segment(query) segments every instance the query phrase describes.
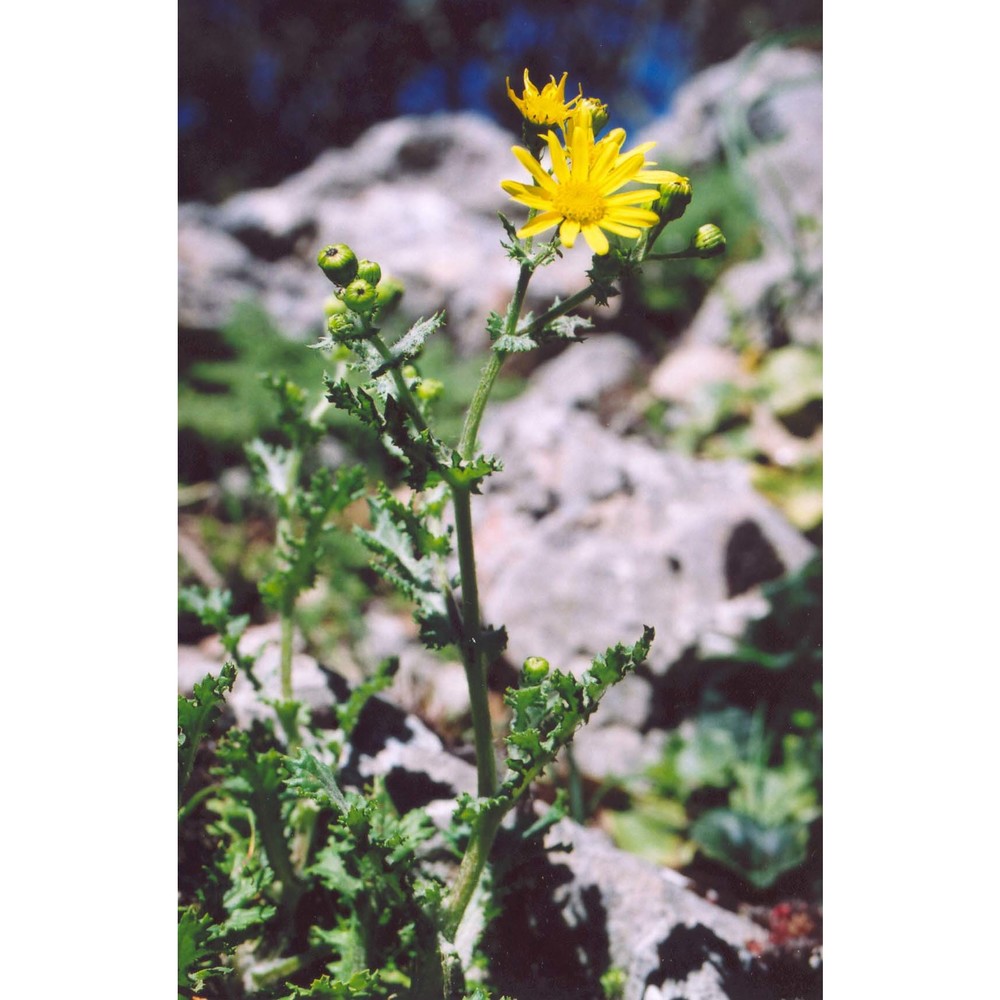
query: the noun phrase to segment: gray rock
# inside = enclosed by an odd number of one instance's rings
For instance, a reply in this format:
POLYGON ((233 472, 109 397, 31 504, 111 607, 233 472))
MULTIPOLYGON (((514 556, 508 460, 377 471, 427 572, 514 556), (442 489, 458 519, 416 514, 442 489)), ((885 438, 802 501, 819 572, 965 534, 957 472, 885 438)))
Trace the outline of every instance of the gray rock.
MULTIPOLYGON (((511 959, 528 987, 533 973, 543 975, 559 962, 563 980, 575 974, 578 981, 593 980, 604 970, 595 968, 595 960, 627 972, 625 1000, 642 1000, 648 989, 673 981, 692 986, 692 992, 675 991, 661 994, 668 997, 704 997, 721 1000, 745 1000, 758 995, 751 986, 749 942, 764 943, 767 931, 750 920, 719 907, 693 892, 682 877, 616 849, 605 835, 563 819, 545 836, 549 854, 532 865, 530 883, 527 872, 513 911, 503 916, 513 935, 517 935, 517 959, 511 959), (715 976, 721 965, 726 975, 724 991, 715 976), (540 969, 532 970, 532 961, 541 958, 540 969), (699 982, 704 992, 693 992, 699 982)), ((514 995, 527 998, 532 993, 515 991, 514 995)), ((505 990, 516 985, 503 979, 505 990)), ((560 996, 591 994, 564 992, 560 996)), ((504 935, 503 923, 495 932, 504 935)))
MULTIPOLYGON (((572 743, 573 761, 583 776, 598 782, 608 779, 632 778, 639 776, 648 768, 661 760, 667 737, 663 730, 654 730, 643 735, 634 727, 608 721, 606 713, 608 693, 598 711, 601 716, 599 725, 596 718, 577 732, 572 743)), ((648 698, 645 707, 648 713, 648 698)))
POLYGON ((382 696, 405 711, 415 714, 439 729, 469 715, 470 700, 464 668, 459 660, 433 653, 421 644, 412 619, 390 611, 380 601, 374 601, 365 611, 366 634, 355 650, 362 675, 370 674, 381 660, 391 656, 399 657, 400 667, 392 685, 382 696))
POLYGON ((802 236, 798 219, 808 216, 818 221, 821 214, 822 168, 822 58, 816 53, 798 49, 750 46, 731 60, 706 69, 686 83, 677 93, 668 114, 648 125, 637 138, 658 143, 652 154, 673 169, 702 170, 727 157, 756 202, 767 231, 764 236, 788 252, 802 236))
POLYGON ((662 452, 639 438, 624 438, 606 429, 574 388, 567 391, 576 404, 568 409, 552 387, 575 385, 572 375, 593 359, 593 369, 609 374, 601 389, 629 378, 628 366, 602 363, 614 355, 623 360, 632 348, 618 338, 606 337, 577 346, 541 368, 523 396, 488 412, 481 435, 486 450, 505 456, 505 471, 491 478, 474 510, 481 594, 486 620, 509 625, 509 658, 517 664, 530 655, 543 655, 557 667, 579 673, 609 645, 638 638, 645 623, 658 631, 648 666, 660 675, 688 649, 712 651, 729 648, 748 620, 767 608, 756 585, 802 565, 813 549, 751 486, 746 468, 739 462, 710 462, 662 452))
POLYGON ((764 250, 761 259, 728 268, 706 300, 686 336, 702 344, 726 344, 734 324, 739 326, 743 335, 764 348, 783 338, 810 345, 821 341, 821 296, 819 282, 822 265, 822 59, 818 54, 802 50, 752 46, 730 60, 701 72, 679 90, 668 114, 645 128, 640 139, 658 142, 653 154, 670 168, 690 172, 695 188, 691 211, 697 211, 697 174, 724 160, 753 207, 759 221, 764 250))
MULTIPOLYGON (((519 222, 522 210, 500 190, 500 180, 525 173, 509 151, 517 139, 475 113, 398 118, 372 127, 351 148, 326 151, 308 168, 272 188, 239 193, 216 207, 191 204, 180 209, 180 324, 191 329, 214 329, 225 323, 237 303, 250 300, 263 306, 285 334, 304 341, 319 334, 323 302, 332 289, 316 269, 315 256, 326 242, 348 242, 360 256, 379 261, 385 274, 401 279, 407 288, 400 308, 410 320, 446 308, 449 334, 464 352, 482 351, 488 342, 484 324, 490 311, 504 309, 516 283, 517 269, 498 244, 504 233, 495 215, 500 210, 519 222)), ((582 287, 590 256, 572 251, 536 277, 527 305, 538 309, 582 287)))

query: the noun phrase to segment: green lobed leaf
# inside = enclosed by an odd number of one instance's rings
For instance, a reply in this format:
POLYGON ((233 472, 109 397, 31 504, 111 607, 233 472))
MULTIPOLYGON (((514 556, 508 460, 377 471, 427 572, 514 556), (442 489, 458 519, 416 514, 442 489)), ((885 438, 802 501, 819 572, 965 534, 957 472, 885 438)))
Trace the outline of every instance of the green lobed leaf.
POLYGON ((371 529, 356 528, 355 532, 363 544, 378 557, 373 565, 377 572, 417 606, 414 615, 428 639, 433 639, 438 646, 460 641, 452 625, 443 590, 443 568, 440 557, 451 548, 446 536, 437 535, 429 529, 425 516, 398 500, 382 485, 375 497, 368 498, 371 517, 371 529))
POLYGON ((191 906, 181 910, 178 925, 178 985, 186 988, 191 986, 190 977, 195 973, 197 966, 213 954, 214 950, 209 943, 210 930, 213 924, 212 917, 208 914, 199 915, 195 907, 191 906))
POLYGON ((286 758, 286 765, 289 775, 285 783, 299 795, 310 797, 321 803, 329 805, 341 813, 347 812, 350 804, 338 785, 334 771, 305 749, 300 748, 296 758, 286 758))
POLYGON ((808 840, 808 827, 794 823, 765 825, 751 817, 733 810, 721 808, 704 813, 691 827, 690 836, 705 854, 744 877, 756 888, 765 889, 772 885, 781 875, 802 865, 807 858, 808 840))
POLYGON ((378 974, 366 969, 353 974, 348 981, 332 978, 328 974, 314 980, 310 986, 304 987, 289 984, 291 991, 280 1000, 360 1000, 383 995, 380 987, 378 974))
POLYGON ((497 796, 491 799, 465 800, 460 802, 459 813, 462 820, 471 822, 486 811, 506 808, 521 795, 528 785, 572 738, 575 732, 596 711, 603 696, 611 686, 637 667, 647 657, 655 630, 645 625, 642 637, 631 645, 617 644, 596 657, 580 679, 557 670, 549 672, 538 684, 508 690, 504 700, 512 710, 506 763, 510 771, 497 796))
POLYGON ((427 319, 421 318, 389 348, 392 358, 388 361, 384 361, 373 370, 371 374, 376 378, 384 374, 393 368, 397 368, 419 356, 428 337, 446 323, 444 310, 427 319))

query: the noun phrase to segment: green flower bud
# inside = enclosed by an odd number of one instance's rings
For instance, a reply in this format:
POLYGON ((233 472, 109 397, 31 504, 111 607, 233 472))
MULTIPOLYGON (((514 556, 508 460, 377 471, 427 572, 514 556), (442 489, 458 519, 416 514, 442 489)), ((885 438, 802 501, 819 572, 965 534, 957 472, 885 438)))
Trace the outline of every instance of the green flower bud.
POLYGON ((348 285, 356 276, 358 269, 357 259, 353 251, 343 243, 324 247, 318 254, 317 263, 332 283, 342 287, 348 285))
POLYGON ((663 183, 659 187, 660 196, 658 201, 653 207, 663 222, 669 222, 680 218, 692 200, 692 187, 688 178, 674 173, 671 179, 663 183))
POLYGON ((429 401, 437 398, 443 393, 444 385, 441 381, 433 378, 424 378, 419 381, 414 390, 418 398, 425 401, 429 401))
POLYGON ((713 224, 706 224, 699 227, 692 240, 691 246, 700 258, 708 258, 720 255, 725 251, 726 240, 720 228, 713 224))
POLYGON ((523 668, 523 672, 526 680, 532 683, 539 683, 548 673, 550 664, 546 659, 537 656, 533 656, 528 658, 524 661, 523 668))
POLYGON ((377 303, 377 292, 375 287, 367 281, 361 278, 356 278, 345 287, 342 294, 342 298, 346 306, 353 311, 362 315, 370 314, 374 309, 377 303))
POLYGON ((380 312, 380 316, 385 317, 396 308, 404 293, 404 285, 397 279, 388 277, 377 285, 377 302, 380 312))
POLYGON ((351 339, 357 336, 357 331, 352 320, 347 316, 346 307, 344 311, 330 315, 327 320, 327 329, 330 335, 337 339, 351 339))
POLYGON ((595 98, 584 97, 578 102, 577 108, 585 107, 590 113, 591 123, 594 135, 598 135, 608 122, 609 118, 608 109, 606 104, 595 98))
POLYGON ((367 281, 374 286, 378 285, 382 276, 381 268, 378 263, 366 259, 362 259, 358 264, 356 277, 367 281))

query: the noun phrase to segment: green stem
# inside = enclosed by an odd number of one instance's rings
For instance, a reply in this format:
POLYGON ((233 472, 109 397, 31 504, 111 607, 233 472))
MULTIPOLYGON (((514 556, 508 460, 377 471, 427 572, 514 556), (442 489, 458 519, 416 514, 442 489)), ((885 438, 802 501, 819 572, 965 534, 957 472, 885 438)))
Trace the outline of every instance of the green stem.
POLYGON ((197 792, 193 794, 183 806, 179 808, 178 815, 178 819, 179 823, 183 823, 186 818, 207 798, 214 793, 218 792, 221 787, 219 784, 212 784, 202 788, 197 792))
POLYGON ((470 490, 464 487, 452 487, 456 527, 456 544, 459 558, 462 598, 462 655, 469 688, 478 774, 478 795, 491 798, 496 792, 497 783, 492 728, 488 702, 487 665, 483 659, 480 638, 481 624, 472 530, 470 490))
POLYGON ((554 320, 580 305, 592 296, 597 286, 592 283, 579 292, 574 294, 562 302, 551 308, 535 319, 521 332, 533 336, 554 320))
MULTIPOLYGON (((398 367, 394 365, 388 369, 397 390, 397 397, 404 407, 417 429, 422 432, 428 429, 427 424, 420 409, 398 367)), ((386 362, 393 362, 393 356, 389 348, 378 334, 369 337, 371 343, 386 362)))
POLYGON ((463 857, 456 880, 445 902, 441 931, 446 940, 453 942, 459 926, 481 876, 506 809, 500 806, 482 814, 474 830, 469 844, 463 857))
POLYGON ((646 260, 663 260, 686 259, 697 258, 699 255, 697 251, 691 248, 670 253, 656 254, 650 254, 645 257, 646 260))
MULTIPOLYGON (((294 629, 294 597, 282 599, 280 613, 280 679, 282 700, 289 701, 293 699, 292 672, 293 637, 294 629)), ((301 449, 295 448, 292 452, 289 464, 287 485, 283 500, 283 516, 279 519, 276 531, 279 547, 285 538, 291 538, 293 533, 292 513, 298 488, 298 482, 302 458, 301 449)))
MULTIPOLYGON (((506 351, 492 351, 488 362, 482 373, 468 410, 458 448, 460 456, 467 460, 471 458, 474 452, 480 423, 495 380, 506 357, 506 351)), ((516 330, 528 284, 533 271, 531 266, 522 264, 514 294, 508 307, 505 323, 505 334, 513 335, 516 330)))
POLYGON ((250 798, 250 805, 255 815, 263 846, 269 863, 281 884, 281 904, 287 913, 291 913, 303 890, 303 885, 296 876, 283 830, 283 823, 279 806, 276 799, 260 786, 253 788, 250 798))

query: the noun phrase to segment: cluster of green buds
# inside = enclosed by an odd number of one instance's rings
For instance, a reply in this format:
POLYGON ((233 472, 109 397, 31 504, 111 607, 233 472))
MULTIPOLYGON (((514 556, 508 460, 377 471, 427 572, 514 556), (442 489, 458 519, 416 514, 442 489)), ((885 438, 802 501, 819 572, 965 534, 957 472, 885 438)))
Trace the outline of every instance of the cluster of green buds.
POLYGON ((317 263, 326 276, 337 288, 336 293, 328 299, 325 305, 328 332, 337 339, 357 339, 359 328, 351 314, 362 319, 366 326, 377 312, 384 315, 396 306, 403 293, 403 284, 393 279, 382 280, 382 270, 377 262, 358 258, 350 247, 342 243, 325 246, 318 254, 317 263))

